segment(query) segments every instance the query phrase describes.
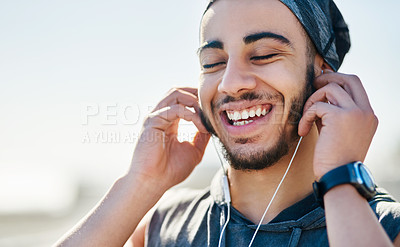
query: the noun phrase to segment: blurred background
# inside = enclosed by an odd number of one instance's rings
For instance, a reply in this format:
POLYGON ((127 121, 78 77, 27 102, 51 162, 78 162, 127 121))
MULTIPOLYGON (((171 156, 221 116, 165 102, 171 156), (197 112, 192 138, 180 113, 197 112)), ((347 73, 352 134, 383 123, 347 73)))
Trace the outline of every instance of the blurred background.
MULTIPOLYGON (((128 168, 133 150, 143 118, 172 86, 197 86, 199 67, 196 54, 198 43, 198 28, 201 16, 206 4, 205 0, 142 1, 132 0, 78 0, 61 1, 39 0, 32 1, 19 0, 15 1, 0 1, 0 230, 0 246, 49 246, 68 230, 96 204, 112 184, 128 168)), ((355 73, 362 79, 380 123, 378 130, 365 163, 370 167, 379 184, 391 192, 396 198, 400 199, 400 164, 400 132, 399 125, 400 85, 398 77, 400 50, 400 31, 398 27, 400 2, 396 0, 376 1, 369 0, 359 1, 336 0, 351 29, 352 48, 340 70, 345 73, 355 73)), ((182 186, 201 188, 206 187, 219 165, 215 150, 210 144, 202 163, 182 186)), ((190 139, 194 134, 194 127, 186 123, 181 126, 180 139, 190 139)))

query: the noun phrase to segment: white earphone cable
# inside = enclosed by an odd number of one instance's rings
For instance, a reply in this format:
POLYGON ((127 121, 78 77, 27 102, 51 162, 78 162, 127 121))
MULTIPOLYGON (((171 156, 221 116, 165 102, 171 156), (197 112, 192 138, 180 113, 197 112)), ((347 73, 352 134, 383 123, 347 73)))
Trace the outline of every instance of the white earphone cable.
MULTIPOLYGON (((229 189, 229 185, 227 177, 227 171, 224 166, 216 145, 214 140, 213 138, 213 143, 222 167, 223 171, 224 171, 223 182, 225 202, 226 202, 228 207, 227 211, 227 218, 225 224, 224 224, 220 234, 218 247, 221 247, 222 239, 223 235, 230 220, 230 205, 231 201, 229 189)), ((282 184, 287 175, 289 170, 296 155, 301 142, 303 137, 300 137, 294 152, 286 170, 272 197, 265 211, 264 212, 262 217, 259 222, 250 242, 248 247, 251 247, 257 234, 262 223, 266 215, 282 184)))
POLYGON ((222 159, 219 152, 217 148, 217 145, 216 145, 214 137, 212 137, 212 140, 215 150, 220 161, 221 166, 225 175, 227 175, 227 169, 224 167, 222 159))
POLYGON ((300 138, 297 145, 293 155, 285 172, 282 178, 273 195, 265 211, 264 212, 262 217, 259 222, 251 240, 248 247, 251 247, 257 234, 262 223, 266 215, 266 214, 270 207, 274 199, 288 172, 291 166, 298 149, 303 137, 300 137, 300 138))
POLYGON ((224 224, 220 233, 218 247, 221 247, 223 235, 228 224, 230 220, 230 205, 231 201, 229 189, 229 183, 227 177, 227 169, 224 167, 222 159, 215 143, 215 141, 213 137, 212 141, 221 165, 224 173, 223 177, 223 181, 224 197, 225 201, 227 205, 227 218, 224 224))
POLYGON ((230 202, 228 202, 227 205, 228 209, 226 210, 228 211, 227 215, 227 219, 222 229, 220 234, 218 247, 221 247, 222 239, 223 235, 228 224, 230 219, 230 202))

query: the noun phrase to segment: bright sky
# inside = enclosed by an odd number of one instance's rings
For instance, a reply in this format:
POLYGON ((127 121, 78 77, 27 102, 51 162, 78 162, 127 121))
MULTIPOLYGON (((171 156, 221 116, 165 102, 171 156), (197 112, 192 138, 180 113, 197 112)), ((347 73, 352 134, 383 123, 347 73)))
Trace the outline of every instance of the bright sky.
MULTIPOLYGON (((40 0, 32 1, 23 0, 19 1, 0 1, 0 90, 0 181, 6 177, 18 180, 18 173, 26 171, 43 176, 60 173, 80 178, 89 183, 120 175, 129 165, 135 138, 140 128, 140 120, 172 86, 197 86, 199 67, 195 51, 198 46, 198 26, 205 4, 204 0, 147 1, 127 0, 106 1, 102 0, 76 0, 62 1, 40 0)), ((340 71, 360 75, 373 106, 380 120, 380 125, 367 160, 375 172, 390 176, 395 166, 380 169, 396 156, 395 151, 400 150, 399 109, 400 101, 398 72, 400 52, 400 32, 398 27, 400 2, 396 0, 376 1, 368 0, 358 1, 338 0, 337 3, 350 27, 353 46, 340 71)), ((214 151, 208 151, 205 159, 206 163, 217 162, 214 151)))

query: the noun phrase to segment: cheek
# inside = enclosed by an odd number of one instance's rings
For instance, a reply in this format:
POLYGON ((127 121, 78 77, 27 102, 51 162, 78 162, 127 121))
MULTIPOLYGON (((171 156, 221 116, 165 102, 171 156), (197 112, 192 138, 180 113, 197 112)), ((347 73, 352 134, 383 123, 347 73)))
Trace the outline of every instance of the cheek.
POLYGON ((284 99, 284 115, 290 112, 291 104, 294 98, 297 98, 304 89, 305 85, 305 72, 298 68, 290 66, 286 66, 282 63, 277 63, 275 64, 271 64, 257 70, 257 73, 263 82, 268 84, 272 89, 283 95, 284 99))
POLYGON ((265 66, 261 66, 254 71, 261 76, 259 77, 265 82, 278 91, 282 92, 289 91, 296 91, 303 87, 304 82, 305 78, 305 67, 304 70, 298 66, 286 63, 281 61, 265 66))
POLYGON ((211 113, 211 103, 213 100, 217 92, 217 83, 212 83, 212 81, 206 76, 202 75, 200 76, 199 85, 199 99, 200 105, 203 111, 209 116, 211 113))

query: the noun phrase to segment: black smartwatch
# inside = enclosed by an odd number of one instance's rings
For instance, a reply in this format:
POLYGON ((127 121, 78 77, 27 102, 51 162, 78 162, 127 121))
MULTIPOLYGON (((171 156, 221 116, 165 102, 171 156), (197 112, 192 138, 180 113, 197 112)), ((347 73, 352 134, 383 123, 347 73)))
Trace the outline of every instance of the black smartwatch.
POLYGON ((355 162, 342 166, 341 166, 330 171, 323 176, 318 183, 316 180, 313 184, 313 188, 315 197, 318 203, 324 208, 323 197, 329 190, 338 185, 345 184, 349 184, 353 185, 362 196, 368 200, 374 197, 376 193, 376 186, 372 175, 368 169, 363 163, 359 162, 355 162))

